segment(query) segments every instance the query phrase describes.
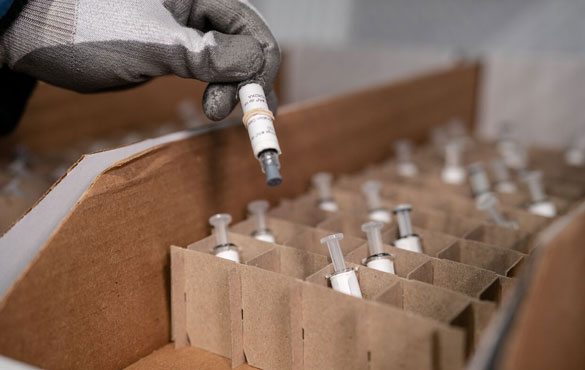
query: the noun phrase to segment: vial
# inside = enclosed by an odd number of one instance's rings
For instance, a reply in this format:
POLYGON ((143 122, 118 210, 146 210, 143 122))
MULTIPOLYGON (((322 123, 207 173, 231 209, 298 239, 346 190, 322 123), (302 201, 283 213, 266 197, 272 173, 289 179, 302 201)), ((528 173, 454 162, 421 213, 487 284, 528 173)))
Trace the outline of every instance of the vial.
POLYGON ((476 205, 477 209, 483 211, 487 211, 490 217, 491 221, 497 225, 506 227, 514 229, 518 229, 518 225, 515 221, 506 219, 500 211, 498 199, 496 198, 495 194, 491 193, 484 193, 476 198, 476 205))
POLYGON ((495 180, 494 186, 496 191, 502 193, 513 193, 517 191, 517 187, 515 183, 511 179, 511 177, 508 168, 503 160, 499 158, 490 161, 495 180))
POLYGON ((581 167, 585 166, 585 136, 581 136, 576 139, 569 147, 565 153, 565 160, 568 165, 576 167, 581 167))
POLYGON ((398 175, 406 177, 412 177, 418 175, 418 170, 417 166, 413 163, 412 158, 412 144, 410 140, 406 139, 402 139, 397 141, 394 145, 395 153, 397 161, 397 171, 398 175))
POLYGON ((461 142, 457 140, 452 140, 446 145, 444 150, 445 154, 445 165, 441 173, 442 181, 448 184, 460 185, 465 182, 465 170, 462 165, 462 156, 463 146, 461 142))
POLYGON ((218 257, 240 263, 239 248, 228 240, 228 226, 231 222, 232 218, 229 214, 216 214, 209 218, 209 224, 214 227, 216 239, 216 246, 212 250, 213 254, 218 257))
POLYGON ((330 281, 332 288, 336 291, 359 298, 363 298, 357 277, 355 268, 347 268, 344 261, 339 241, 344 237, 342 233, 328 235, 320 240, 321 244, 326 244, 330 254, 334 268, 334 272, 326 276, 330 281))
POLYGON ((381 204, 380 195, 380 190, 382 186, 381 182, 373 180, 369 180, 362 184, 361 190, 366 199, 367 204, 368 208, 368 212, 367 217, 374 221, 379 221, 385 223, 391 223, 392 221, 391 215, 388 209, 384 208, 381 204))
POLYGON ((280 167, 279 157, 281 151, 274 127, 273 121, 274 117, 268 106, 266 98, 262 86, 257 83, 250 83, 240 87, 238 94, 244 115, 243 122, 248 131, 249 136, 254 154, 260 162, 262 170, 266 176, 266 183, 270 186, 274 186, 279 185, 282 181, 282 177, 279 171, 280 167))
POLYGON ((362 261, 363 264, 370 268, 389 273, 395 274, 393 257, 391 254, 384 252, 381 231, 383 224, 377 221, 372 221, 362 224, 361 230, 366 233, 368 242, 368 248, 369 254, 367 258, 362 261))
POLYGON ((531 213, 542 216, 549 217, 555 217, 557 213, 556 208, 553 202, 549 200, 544 191, 544 188, 542 182, 542 171, 528 171, 522 176, 522 180, 527 184, 531 199, 531 201, 528 208, 531 213))
POLYGON ((271 230, 267 227, 266 218, 266 212, 269 207, 269 202, 265 200, 257 200, 249 203, 247 207, 248 211, 250 215, 253 219, 254 225, 254 230, 251 235, 258 240, 264 241, 266 242, 275 243, 275 238, 271 230))
POLYGON ((314 187, 318 193, 318 200, 317 204, 320 209, 324 211, 331 212, 335 212, 339 210, 339 206, 334 199, 331 192, 331 187, 333 176, 332 174, 324 172, 320 172, 312 176, 311 180, 314 187))
POLYGON ((398 248, 418 253, 423 253, 421 241, 419 236, 413 232, 413 230, 409 214, 413 207, 409 204, 400 204, 392 210, 397 219, 399 235, 399 238, 395 240, 394 244, 398 248))
POLYGON ((482 163, 474 163, 468 167, 468 172, 469 180, 471 187, 473 197, 476 198, 483 194, 488 193, 492 193, 490 182, 484 167, 482 163))

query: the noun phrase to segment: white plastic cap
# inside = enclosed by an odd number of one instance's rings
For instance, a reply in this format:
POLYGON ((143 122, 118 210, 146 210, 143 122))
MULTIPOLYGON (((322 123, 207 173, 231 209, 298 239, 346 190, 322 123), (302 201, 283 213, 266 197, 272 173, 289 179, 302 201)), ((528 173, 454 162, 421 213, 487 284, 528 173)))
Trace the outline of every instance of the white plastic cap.
POLYGON ((227 234, 228 226, 231 223, 232 219, 231 215, 223 213, 225 214, 216 214, 209 218, 209 224, 214 227, 215 231, 217 245, 223 245, 229 243, 227 234))

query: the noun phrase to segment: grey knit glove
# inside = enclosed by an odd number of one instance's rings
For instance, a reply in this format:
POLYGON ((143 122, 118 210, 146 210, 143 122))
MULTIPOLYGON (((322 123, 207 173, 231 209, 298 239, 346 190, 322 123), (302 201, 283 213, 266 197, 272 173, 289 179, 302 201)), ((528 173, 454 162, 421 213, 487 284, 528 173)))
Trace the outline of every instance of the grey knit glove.
POLYGON ((204 112, 211 120, 224 119, 236 105, 237 86, 241 81, 254 80, 263 85, 268 96, 273 98, 272 87, 280 62, 280 50, 268 27, 252 6, 245 1, 231 0, 29 0, 19 16, 0 38, 0 64, 55 85, 81 92, 94 92, 129 87, 149 80, 153 77, 170 74, 210 82, 205 92, 203 104, 204 112))

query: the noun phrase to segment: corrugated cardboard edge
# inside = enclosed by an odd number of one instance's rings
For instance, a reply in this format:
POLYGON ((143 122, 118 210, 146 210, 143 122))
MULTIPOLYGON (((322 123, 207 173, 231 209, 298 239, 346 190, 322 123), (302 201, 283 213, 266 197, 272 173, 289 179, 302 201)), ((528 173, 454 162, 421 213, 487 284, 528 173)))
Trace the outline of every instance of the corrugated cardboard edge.
MULTIPOLYGON (((522 273, 487 328, 479 345, 467 368, 471 370, 481 370, 505 368, 517 368, 546 369, 550 368, 549 360, 556 361, 553 367, 566 368, 560 365, 560 360, 573 368, 583 368, 573 360, 583 359, 581 346, 574 342, 566 341, 567 335, 585 342, 585 335, 578 324, 569 318, 557 317, 553 322, 563 321, 564 325, 559 327, 562 331, 553 327, 545 333, 536 328, 543 323, 543 311, 550 310, 551 307, 562 305, 564 301, 542 301, 543 296, 557 298, 550 289, 539 292, 535 290, 537 283, 551 279, 551 266, 548 260, 551 254, 567 248, 580 254, 572 259, 577 261, 584 256, 582 245, 583 233, 585 222, 585 202, 583 202, 570 213, 560 218, 540 233, 534 243, 536 256, 525 265, 522 273), (555 341, 555 346, 534 347, 551 341, 555 341), (530 307, 534 311, 528 319, 525 314, 530 307), (531 331, 523 336, 522 331, 531 330, 531 331), (525 337, 532 334, 533 338, 525 337)), ((556 269, 575 276, 583 276, 582 266, 567 271, 565 266, 559 266, 556 260, 556 269)), ((569 287, 568 295, 582 288, 582 278, 579 283, 569 287)), ((578 301, 581 308, 585 308, 585 301, 580 293, 572 298, 579 297, 578 301)), ((553 290, 562 296, 564 290, 554 286, 553 290)), ((582 311, 576 306, 571 310, 581 316, 582 311)))

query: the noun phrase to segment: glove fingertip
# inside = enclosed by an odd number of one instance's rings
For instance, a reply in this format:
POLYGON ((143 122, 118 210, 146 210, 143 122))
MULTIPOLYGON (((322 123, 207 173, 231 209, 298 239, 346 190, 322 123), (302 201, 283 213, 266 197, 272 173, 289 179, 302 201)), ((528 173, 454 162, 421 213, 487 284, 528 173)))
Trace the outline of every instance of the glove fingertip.
POLYGON ((203 112, 210 120, 217 121, 223 120, 232 112, 237 104, 236 93, 237 86, 233 84, 209 84, 206 89, 203 96, 203 112))

